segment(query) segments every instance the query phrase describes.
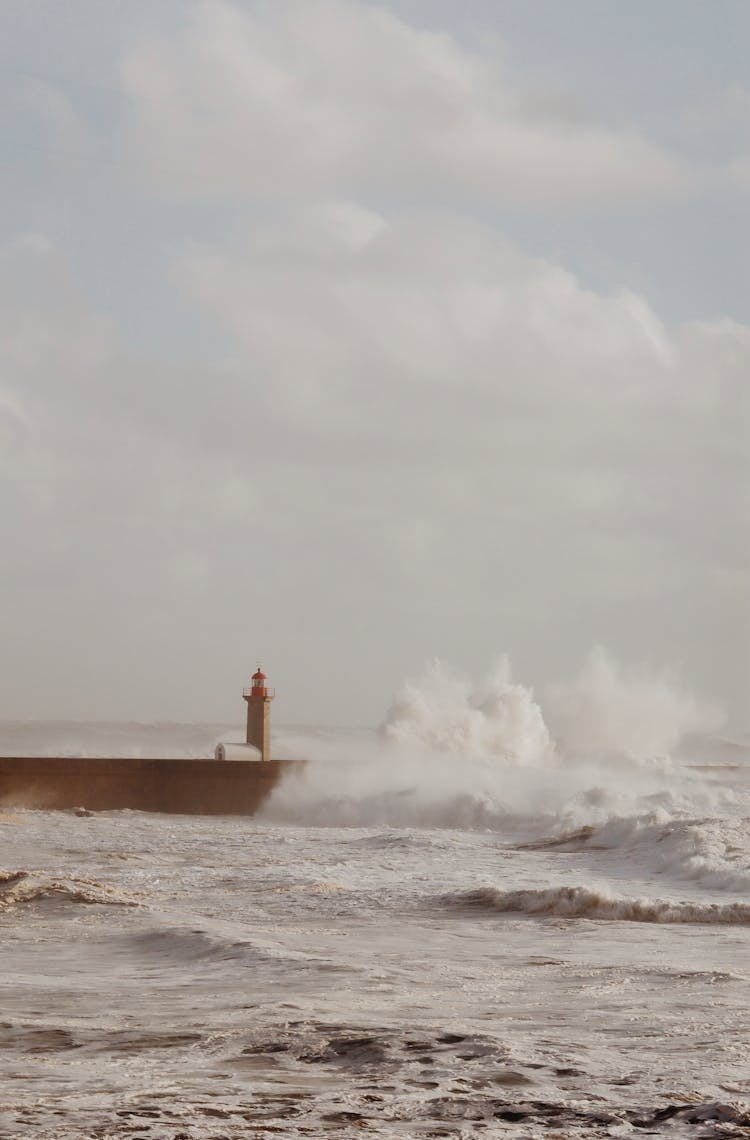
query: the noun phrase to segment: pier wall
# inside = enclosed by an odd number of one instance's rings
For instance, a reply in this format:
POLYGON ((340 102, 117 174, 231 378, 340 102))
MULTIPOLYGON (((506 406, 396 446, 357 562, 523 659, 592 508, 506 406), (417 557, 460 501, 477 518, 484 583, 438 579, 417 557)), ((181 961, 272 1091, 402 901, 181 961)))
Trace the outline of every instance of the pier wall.
POLYGON ((92 810, 132 809, 141 811, 186 814, 218 814, 253 815, 283 778, 294 778, 304 767, 303 762, 282 760, 265 762, 219 761, 212 759, 154 759, 58 757, 0 757, 0 807, 22 807, 49 810, 83 807, 92 810))

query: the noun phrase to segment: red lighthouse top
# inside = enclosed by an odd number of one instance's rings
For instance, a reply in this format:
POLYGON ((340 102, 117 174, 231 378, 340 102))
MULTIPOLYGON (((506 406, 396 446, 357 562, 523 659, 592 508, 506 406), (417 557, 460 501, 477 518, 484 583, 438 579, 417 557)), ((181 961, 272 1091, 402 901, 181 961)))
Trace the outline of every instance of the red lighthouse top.
POLYGON ((275 696, 275 692, 267 686, 267 677, 259 666, 257 670, 253 675, 251 679, 252 683, 250 688, 243 689, 243 696, 247 699, 248 697, 256 699, 271 699, 275 696))

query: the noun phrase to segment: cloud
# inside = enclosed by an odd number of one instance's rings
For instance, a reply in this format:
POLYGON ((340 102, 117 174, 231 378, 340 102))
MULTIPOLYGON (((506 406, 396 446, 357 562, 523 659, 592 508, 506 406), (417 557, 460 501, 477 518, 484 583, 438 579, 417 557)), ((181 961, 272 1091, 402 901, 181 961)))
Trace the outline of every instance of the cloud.
POLYGON ((122 67, 123 85, 133 104, 125 145, 135 168, 172 196, 316 196, 420 190, 433 197, 466 194, 499 202, 545 205, 607 202, 674 194, 690 182, 679 161, 629 127, 606 126, 578 114, 567 96, 519 89, 501 70, 448 35, 412 26, 381 7, 347 0, 281 0, 276 4, 243 8, 224 2, 194 4, 177 36, 146 35, 129 50, 122 67))
MULTIPOLYGON (((286 686, 309 696, 302 717, 324 707, 331 669, 354 718, 376 719, 390 696, 386 662, 398 669, 436 652, 463 663, 467 655, 508 649, 536 679, 559 672, 598 638, 629 658, 681 659, 690 683, 722 697, 738 683, 746 639, 739 620, 750 598, 748 535, 738 521, 748 517, 748 376, 750 329, 727 320, 667 329, 642 297, 629 293, 596 295, 551 261, 532 258, 487 228, 446 215, 390 218, 348 203, 329 202, 251 224, 233 249, 198 244, 173 266, 173 280, 187 301, 215 321, 229 347, 221 365, 174 364, 134 358, 82 293, 61 252, 38 236, 15 243, 0 255, 3 322, 0 358, 0 518, 6 550, 6 627, 23 660, 13 684, 31 686, 36 658, 23 630, 46 623, 48 659, 75 657, 100 715, 143 715, 159 693, 152 715, 196 716, 187 704, 202 687, 229 693, 250 639, 287 662, 286 686), (106 689, 107 644, 138 667, 119 696, 106 689), (221 659, 194 666, 192 648, 218 639, 221 659), (166 653, 176 683, 165 708, 162 675, 166 653), (359 661, 357 677, 337 674, 346 658, 359 661)), ((80 671, 68 686, 70 700, 81 700, 80 671)))
MULTIPOLYGON (((368 484, 377 469, 379 486, 400 484, 402 510, 437 518, 466 501, 472 514, 483 494, 489 495, 498 518, 540 520, 555 534, 560 518, 603 541, 623 527, 631 540, 674 546, 674 554, 746 569, 747 543, 734 523, 746 495, 748 396, 743 376, 750 360, 750 330, 729 320, 667 329, 642 297, 625 291, 604 297, 582 288, 572 275, 551 262, 531 258, 483 226, 444 217, 389 220, 344 206, 331 205, 297 210, 273 227, 266 222, 251 229, 232 252, 197 247, 175 267, 175 279, 191 300, 215 319, 235 347, 234 372, 244 380, 231 390, 238 442, 246 420, 261 426, 255 452, 275 466, 280 456, 319 468, 318 479, 349 473, 333 499, 374 495, 368 484), (348 237, 353 216, 359 237, 354 247, 348 237)), ((427 561, 438 552, 426 549, 422 524, 420 546, 427 561)), ((229 423, 221 434, 225 446, 234 434, 229 423)), ((603 589, 617 589, 617 575, 603 589)))
POLYGON ((274 226, 266 221, 250 228, 232 251, 198 245, 175 266, 174 278, 187 297, 215 319, 234 344, 255 408, 299 424, 304 433, 320 429, 340 434, 342 415, 364 432, 381 429, 386 414, 390 434, 448 413, 481 429, 478 413, 493 407, 504 416, 492 429, 502 433, 519 419, 545 420, 548 407, 559 425, 559 405, 618 413, 636 403, 666 401, 674 392, 675 342, 642 297, 627 291, 606 297, 583 289, 573 275, 553 263, 529 257, 488 228, 445 215, 390 219, 344 203, 293 210, 274 226))
POLYGON ((493 625, 490 648, 544 659, 555 672, 599 636, 633 658, 647 645, 657 659, 675 649, 701 673, 711 627, 722 640, 723 663, 711 663, 709 677, 735 675, 743 641, 735 616, 748 597, 748 536, 737 521, 748 516, 748 376, 750 330, 727 321, 668 330, 639 295, 590 293, 559 265, 527 256, 486 228, 444 217, 390 220, 347 203, 328 203, 253 225, 233 251, 198 245, 172 271, 188 300, 214 319, 228 339, 232 355, 220 366, 179 366, 134 359, 79 294, 60 254, 38 242, 6 250, 0 292, 17 303, 3 328, 3 401, 15 472, 2 511, 19 614, 40 600, 24 577, 29 557, 56 580, 51 593, 73 615, 118 597, 123 606, 104 621, 113 637, 156 638, 167 613, 192 641, 231 621, 236 598, 278 647, 299 656, 301 642, 346 653, 349 638, 366 636, 374 665, 410 643, 459 659, 463 640, 480 645, 493 625), (32 447, 35 521, 32 543, 17 495, 28 495, 17 462, 32 447))
MULTIPOLYGON (((236 711, 231 696, 251 652, 273 655, 281 689, 298 696, 283 717, 376 720, 403 671, 436 654, 472 670, 506 649, 534 681, 565 674, 590 644, 602 641, 625 659, 681 662, 690 685, 742 705, 750 644, 748 393, 750 329, 728 319, 669 327, 641 292, 620 288, 610 259, 608 291, 587 289, 555 256, 533 257, 481 221, 505 206, 537 206, 533 242, 592 249, 602 258, 628 239, 607 210, 584 208, 562 220, 559 209, 674 196, 695 184, 694 173, 632 126, 603 122, 564 91, 524 86, 498 58, 412 24, 373 4, 326 0, 227 3, 176 4, 146 21, 129 13, 103 49, 121 59, 126 101, 62 75, 66 96, 43 78, 14 86, 8 112, 49 142, 54 164, 12 162, 7 225, 36 228, 0 249, 0 532, 5 550, 1 622, 12 668, 5 680, 6 715, 207 717, 236 711), (115 322, 159 346, 159 360, 127 343, 115 322), (123 131, 108 162, 112 120, 122 114, 123 131), (123 152, 141 184, 135 193, 124 177, 123 152), (88 159, 60 169, 57 153, 88 159), (199 335, 180 337, 195 313, 199 335), (40 691, 42 666, 56 683, 40 691), (207 364, 206 344, 224 348, 207 364)), ((726 144, 745 130, 747 95, 738 88, 706 134, 706 168, 744 180, 746 147, 726 144)), ((695 200, 670 265, 716 244, 695 200)), ((665 249, 686 218, 650 211, 631 213, 626 231, 643 242, 656 224, 665 249)), ((102 44, 84 36, 71 58, 91 62, 102 44)), ((677 283, 683 306, 695 280, 677 283)), ((601 81, 600 64, 579 85, 601 81)), ((530 224, 513 208, 510 225, 530 224)))

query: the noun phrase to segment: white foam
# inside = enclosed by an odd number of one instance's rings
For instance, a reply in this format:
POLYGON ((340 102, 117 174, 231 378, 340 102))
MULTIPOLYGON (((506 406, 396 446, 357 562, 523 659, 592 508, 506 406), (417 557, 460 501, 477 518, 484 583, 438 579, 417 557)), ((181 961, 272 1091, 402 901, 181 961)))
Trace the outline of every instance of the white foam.
POLYGON ((716 888, 750 890, 750 839, 746 820, 721 818, 695 819, 676 819, 662 811, 643 817, 614 819, 593 829, 587 841, 592 846, 615 849, 625 854, 630 862, 637 860, 645 870, 716 888))

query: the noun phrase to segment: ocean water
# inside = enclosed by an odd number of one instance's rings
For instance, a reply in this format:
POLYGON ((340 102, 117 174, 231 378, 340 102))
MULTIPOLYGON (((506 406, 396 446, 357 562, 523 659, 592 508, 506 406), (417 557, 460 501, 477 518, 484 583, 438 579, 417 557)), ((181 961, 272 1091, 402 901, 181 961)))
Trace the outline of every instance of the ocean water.
MULTIPOLYGON (((572 683, 539 701, 503 668, 478 687, 435 667, 399 693, 379 730, 278 728, 276 754, 309 760, 300 776, 280 785, 258 818, 174 817, 131 812, 53 813, 0 808, 0 922, 2 931, 0 1136, 218 1139, 250 1136, 543 1137, 654 1135, 705 1137, 747 1136, 750 1123, 750 747, 723 736, 715 710, 699 704, 664 678, 625 676, 601 658, 572 683)), ((0 725, 0 752, 209 756, 217 739, 232 739, 231 725, 0 725)))

